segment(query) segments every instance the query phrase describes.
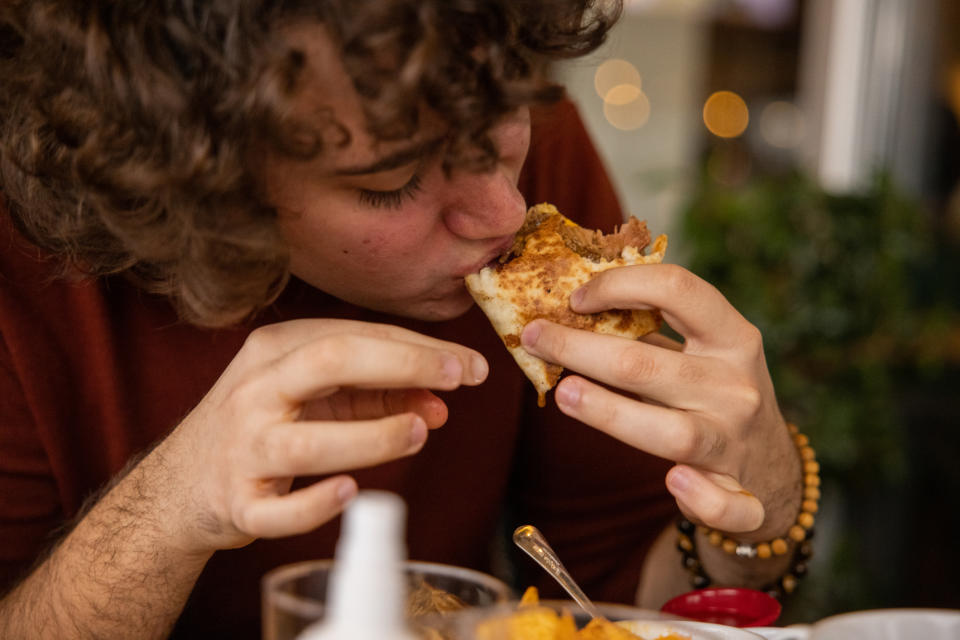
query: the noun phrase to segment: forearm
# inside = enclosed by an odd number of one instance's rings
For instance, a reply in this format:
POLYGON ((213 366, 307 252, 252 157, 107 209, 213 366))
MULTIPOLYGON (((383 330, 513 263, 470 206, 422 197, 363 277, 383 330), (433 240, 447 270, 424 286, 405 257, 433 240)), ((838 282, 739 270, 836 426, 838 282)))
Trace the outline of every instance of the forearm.
POLYGON ((162 457, 155 451, 126 475, 96 504, 35 571, 0 602, 0 638, 162 638, 168 635, 209 555, 186 550, 177 545, 175 532, 170 532, 168 510, 152 489, 162 457))

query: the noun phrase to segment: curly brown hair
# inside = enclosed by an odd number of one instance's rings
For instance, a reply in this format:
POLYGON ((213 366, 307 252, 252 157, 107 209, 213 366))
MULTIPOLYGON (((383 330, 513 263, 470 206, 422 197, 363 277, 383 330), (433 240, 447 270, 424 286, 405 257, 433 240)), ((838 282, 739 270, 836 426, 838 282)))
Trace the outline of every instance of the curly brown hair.
POLYGON ((572 0, 8 0, 0 10, 0 185, 16 226, 35 243, 93 276, 124 273, 149 290, 170 296, 186 320, 211 326, 229 324, 262 308, 277 296, 288 279, 288 252, 276 222, 276 211, 259 197, 249 151, 266 142, 282 153, 308 158, 349 139, 335 121, 296 121, 290 113, 306 55, 283 40, 282 27, 291 21, 314 20, 325 25, 341 51, 344 65, 363 101, 371 133, 379 140, 401 139, 417 131, 419 107, 426 104, 448 124, 452 138, 446 166, 483 165, 495 161, 496 151, 486 134, 496 120, 518 106, 557 99, 563 91, 544 77, 548 60, 588 53, 600 44, 621 10, 620 1, 572 0))

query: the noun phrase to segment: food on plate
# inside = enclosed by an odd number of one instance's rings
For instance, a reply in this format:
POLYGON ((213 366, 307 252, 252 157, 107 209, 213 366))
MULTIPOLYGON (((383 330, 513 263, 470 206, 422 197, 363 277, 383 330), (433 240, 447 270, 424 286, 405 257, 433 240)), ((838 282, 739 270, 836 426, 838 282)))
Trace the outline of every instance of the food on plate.
POLYGON ((421 577, 411 587, 407 600, 407 615, 411 618, 433 614, 442 614, 461 610, 468 606, 462 599, 447 591, 434 587, 421 577))
POLYGON ((528 587, 514 613, 482 621, 475 630, 475 640, 691 640, 687 637, 675 634, 661 635, 656 638, 643 638, 603 618, 594 618, 586 626, 578 630, 572 615, 567 609, 559 613, 551 608, 540 605, 538 593, 535 587, 528 587))
POLYGON ((545 395, 558 381, 562 368, 529 354, 520 344, 520 334, 524 326, 534 319, 543 318, 572 327, 634 339, 660 329, 661 317, 657 310, 615 310, 586 314, 575 313, 570 309, 569 298, 573 291, 598 273, 615 267, 662 262, 667 244, 667 236, 661 235, 654 240, 649 254, 643 252, 650 243, 650 235, 644 222, 632 217, 615 232, 607 235, 581 227, 565 217, 551 204, 539 204, 529 209, 523 226, 516 234, 513 245, 496 263, 464 278, 467 288, 521 368, 537 389, 539 406, 545 405, 545 395))

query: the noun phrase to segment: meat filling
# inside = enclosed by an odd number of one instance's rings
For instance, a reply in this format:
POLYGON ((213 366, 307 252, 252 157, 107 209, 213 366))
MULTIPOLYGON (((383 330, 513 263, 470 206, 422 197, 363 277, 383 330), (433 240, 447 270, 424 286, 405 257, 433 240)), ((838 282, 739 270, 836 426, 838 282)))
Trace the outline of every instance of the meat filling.
POLYGON ((511 249, 499 259, 502 264, 521 254, 527 237, 536 230, 559 233, 568 248, 580 255, 596 262, 602 260, 613 260, 620 256, 625 247, 632 246, 642 251, 650 242, 650 234, 645 223, 632 216, 625 224, 616 229, 613 233, 604 235, 600 230, 590 230, 564 222, 560 215, 554 215, 532 208, 518 234, 511 249))

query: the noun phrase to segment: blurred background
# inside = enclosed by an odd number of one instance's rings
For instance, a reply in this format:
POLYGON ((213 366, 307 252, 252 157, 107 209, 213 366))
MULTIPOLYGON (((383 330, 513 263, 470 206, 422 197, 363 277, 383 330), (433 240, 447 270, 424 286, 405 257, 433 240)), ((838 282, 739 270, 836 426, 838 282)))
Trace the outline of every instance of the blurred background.
POLYGON ((785 414, 809 434, 821 462, 824 491, 816 526, 815 553, 808 576, 786 604, 783 623, 812 621, 837 612, 882 607, 960 607, 960 173, 960 0, 626 0, 626 13, 606 45, 592 57, 563 64, 555 72, 579 106, 628 212, 647 220, 652 232, 670 234, 668 259, 683 264, 717 286, 764 334, 768 360, 785 414))

